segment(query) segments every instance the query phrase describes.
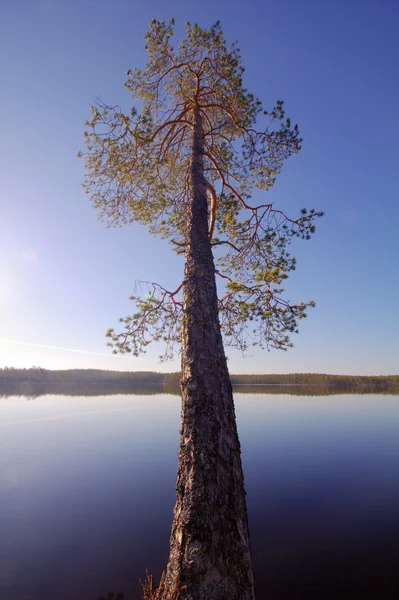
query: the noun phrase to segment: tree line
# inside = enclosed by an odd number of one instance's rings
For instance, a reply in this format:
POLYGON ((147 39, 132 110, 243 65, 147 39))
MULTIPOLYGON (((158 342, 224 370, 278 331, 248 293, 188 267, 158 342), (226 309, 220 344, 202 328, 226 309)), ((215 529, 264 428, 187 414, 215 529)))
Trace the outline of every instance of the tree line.
MULTIPOLYGON (((152 388, 153 394, 171 390, 178 391, 181 373, 177 372, 169 373, 163 373, 152 371, 117 371, 94 369, 49 370, 38 367, 25 369, 6 367, 0 370, 0 384, 27 382, 62 384, 90 384, 98 394, 105 393, 117 393, 125 390, 127 394, 133 388, 141 389, 143 393, 149 392, 148 388, 152 388)), ((355 391, 369 390, 378 391, 399 392, 399 375, 374 376, 354 375, 339 375, 312 373, 294 373, 292 374, 230 374, 230 380, 233 386, 241 386, 246 389, 252 387, 252 393, 257 388, 264 393, 269 392, 261 386, 273 387, 286 386, 313 388, 335 390, 355 391)))

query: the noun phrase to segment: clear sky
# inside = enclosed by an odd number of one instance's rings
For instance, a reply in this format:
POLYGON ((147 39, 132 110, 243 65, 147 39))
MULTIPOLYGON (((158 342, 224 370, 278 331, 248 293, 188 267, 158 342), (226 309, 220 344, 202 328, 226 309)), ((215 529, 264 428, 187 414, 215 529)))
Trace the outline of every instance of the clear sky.
POLYGON ((398 167, 399 47, 399 2, 392 0, 201 0, 33 0, 0 0, 0 325, 0 366, 40 366, 48 368, 105 368, 133 370, 178 370, 180 360, 160 366, 156 347, 141 359, 113 357, 106 346, 105 331, 134 308, 129 300, 136 279, 157 281, 171 289, 181 282, 182 263, 165 242, 150 236, 142 226, 107 229, 97 218, 82 188, 83 164, 75 155, 82 146, 84 122, 89 116, 89 107, 98 96, 111 103, 129 106, 129 94, 123 87, 126 69, 143 66, 145 55, 143 37, 150 19, 176 19, 176 36, 182 35, 186 19, 207 27, 220 18, 228 42, 238 38, 245 68, 245 86, 271 108, 276 99, 284 99, 288 115, 299 124, 304 149, 287 163, 274 188, 267 194, 276 206, 291 211, 313 207, 326 211, 311 242, 297 242, 292 249, 299 263, 287 286, 289 299, 317 301, 294 340, 295 347, 286 353, 257 351, 244 360, 239 353, 228 351, 231 372, 318 372, 368 374, 399 373, 399 250, 398 167))

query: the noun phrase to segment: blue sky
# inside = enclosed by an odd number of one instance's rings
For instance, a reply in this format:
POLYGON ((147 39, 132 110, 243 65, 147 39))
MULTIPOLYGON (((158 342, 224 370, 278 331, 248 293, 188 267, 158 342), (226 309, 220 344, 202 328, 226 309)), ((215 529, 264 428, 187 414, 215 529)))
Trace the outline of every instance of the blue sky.
POLYGON ((304 206, 326 211, 312 240, 294 244, 299 266, 286 287, 291 300, 314 299, 317 305, 294 338, 295 347, 286 353, 254 351, 248 359, 228 350, 231 372, 315 372, 376 374, 399 373, 398 265, 399 249, 398 169, 399 43, 399 4, 393 0, 292 0, 216 0, 199 2, 188 0, 140 0, 0 1, 0 71, 2 75, 0 101, 0 366, 41 366, 49 368, 90 368, 178 370, 180 360, 160 366, 156 347, 141 359, 113 357, 106 346, 105 331, 133 309, 128 299, 136 279, 158 281, 170 289, 180 283, 183 264, 164 241, 151 237, 140 225, 108 230, 97 218, 82 188, 83 164, 75 155, 82 146, 84 123, 97 96, 108 102, 129 106, 129 95, 123 86, 127 68, 141 67, 145 60, 143 37, 150 19, 176 19, 176 36, 181 37, 186 19, 206 27, 220 18, 227 41, 239 40, 245 69, 245 84, 269 109, 276 99, 284 99, 288 115, 299 124, 304 149, 287 163, 269 197, 278 207, 294 213, 304 206))

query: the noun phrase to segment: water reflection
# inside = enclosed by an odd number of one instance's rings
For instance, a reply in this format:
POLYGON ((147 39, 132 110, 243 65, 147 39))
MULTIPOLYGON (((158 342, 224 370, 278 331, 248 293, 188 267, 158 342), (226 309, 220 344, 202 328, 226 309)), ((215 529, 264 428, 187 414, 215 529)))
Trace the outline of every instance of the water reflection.
MULTIPOLYGON (((175 487, 180 409, 178 397, 167 394, 147 396, 42 396, 29 403, 22 396, 0 400, 0 598, 42 600, 91 600, 111 590, 124 590, 126 600, 140 599, 139 577, 143 578, 146 567, 157 576, 166 563, 175 487)), ((345 395, 327 397, 236 393, 237 415, 242 446, 258 599, 394 598, 399 590, 396 570, 399 551, 399 475, 396 462, 399 455, 399 406, 395 396, 371 395, 367 396, 345 395)))
MULTIPOLYGON (((0 398, 7 398, 11 396, 21 396, 32 400, 38 397, 47 395, 80 396, 149 395, 169 394, 180 395, 180 389, 178 379, 162 383, 137 383, 123 380, 116 382, 100 381, 96 382, 78 381, 61 382, 55 381, 50 382, 20 381, 0 381, 0 398)), ((372 394, 385 395, 399 395, 399 389, 396 385, 386 386, 386 389, 381 389, 381 385, 371 385, 363 386, 355 385, 351 386, 345 385, 345 389, 335 386, 313 384, 309 385, 303 384, 299 385, 283 383, 278 385, 270 384, 233 384, 233 388, 236 393, 271 395, 322 396, 349 394, 364 395, 372 394)))
POLYGON ((261 402, 255 398, 249 411, 242 409, 245 398, 238 402, 246 479, 255 571, 261 598, 267 598, 266 589, 271 598, 389 598, 398 588, 397 568, 399 521, 399 473, 395 465, 399 451, 398 432, 398 405, 395 397, 339 396, 327 401, 321 398, 285 398, 283 402, 261 402))

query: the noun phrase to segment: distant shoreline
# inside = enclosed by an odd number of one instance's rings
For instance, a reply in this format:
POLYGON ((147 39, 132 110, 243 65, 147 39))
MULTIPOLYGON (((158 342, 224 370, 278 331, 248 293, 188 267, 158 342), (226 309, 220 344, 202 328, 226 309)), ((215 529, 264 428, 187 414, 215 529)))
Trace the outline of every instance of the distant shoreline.
MULTIPOLYGON (((179 393, 181 373, 162 373, 150 371, 114 371, 86 369, 56 370, 49 370, 35 367, 30 369, 5 368, 0 370, 0 392, 7 393, 14 388, 27 387, 31 386, 40 393, 60 393, 71 390, 75 393, 85 390, 90 394, 113 393, 179 393)), ((295 374, 231 374, 230 379, 233 386, 238 386, 242 389, 262 389, 302 388, 302 393, 306 387, 314 394, 318 392, 322 394, 337 393, 350 391, 362 393, 381 392, 399 394, 399 375, 373 376, 338 375, 311 373, 297 373, 295 374)))
POLYGON ((236 386, 263 386, 267 387, 267 386, 271 387, 282 386, 287 387, 292 386, 296 387, 298 386, 302 386, 317 385, 317 383, 288 383, 290 382, 284 383, 285 382, 279 383, 244 383, 234 382, 233 385, 236 386))

